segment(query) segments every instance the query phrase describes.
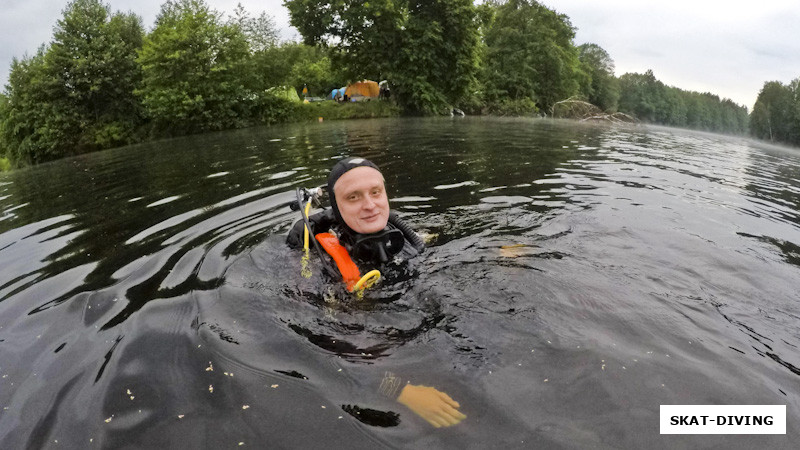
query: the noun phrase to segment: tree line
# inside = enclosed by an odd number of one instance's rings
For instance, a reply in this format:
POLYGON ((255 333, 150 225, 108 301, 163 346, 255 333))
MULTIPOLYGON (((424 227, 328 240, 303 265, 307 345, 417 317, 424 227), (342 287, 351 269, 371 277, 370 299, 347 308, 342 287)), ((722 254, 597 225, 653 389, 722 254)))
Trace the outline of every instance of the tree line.
POLYGON ((141 19, 133 13, 111 12, 109 6, 98 0, 73 0, 66 7, 54 28, 52 41, 11 64, 8 84, 0 98, 0 154, 16 165, 34 164, 69 156, 156 138, 271 123, 285 119, 296 105, 268 91, 270 87, 307 85, 317 91, 344 83, 342 76, 332 67, 325 49, 292 42, 279 43, 277 29, 268 14, 253 17, 240 6, 227 18, 201 0, 169 0, 163 4, 151 32, 145 32, 141 19))
POLYGON ((776 81, 767 82, 759 93, 750 118, 750 130, 752 135, 758 138, 791 145, 800 146, 800 77, 787 84, 776 81))
MULTIPOLYGON (((32 54, 13 61, 5 91, 0 96, 0 154, 19 166, 156 138, 292 120, 298 107, 270 89, 279 86, 306 87, 311 95, 323 96, 333 89, 361 79, 389 80, 392 101, 406 114, 428 115, 449 113, 455 106, 473 114, 524 115, 547 114, 557 101, 577 96, 609 112, 625 112, 648 122, 730 133, 746 133, 748 126, 748 109, 711 94, 685 91, 664 85, 650 72, 615 76, 613 58, 597 44, 574 45, 575 30, 568 17, 532 0, 488 0, 477 6, 472 0, 285 0, 291 23, 301 33, 303 42, 281 42, 270 15, 252 16, 240 6, 227 18, 201 0, 166 0, 150 31, 146 32, 138 15, 111 11, 101 0, 72 0, 54 27, 52 41, 32 54)), ((790 90, 797 99, 797 82, 790 86, 772 85, 750 120, 756 135, 781 140, 798 133, 780 124, 790 109, 782 99, 790 90)))

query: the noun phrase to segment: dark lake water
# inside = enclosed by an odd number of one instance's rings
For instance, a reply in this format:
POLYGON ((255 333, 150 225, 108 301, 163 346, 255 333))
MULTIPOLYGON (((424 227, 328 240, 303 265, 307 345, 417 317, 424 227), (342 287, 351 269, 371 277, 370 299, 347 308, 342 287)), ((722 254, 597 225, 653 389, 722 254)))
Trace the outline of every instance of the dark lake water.
POLYGON ((658 128, 622 128, 528 119, 448 118, 311 123, 219 133, 123 148, 0 175, 0 448, 580 448, 797 448, 800 412, 800 151, 766 147, 743 139, 658 128), (348 296, 321 275, 318 261, 313 260, 311 279, 300 277, 300 253, 285 248, 284 235, 299 215, 288 208, 296 187, 321 186, 335 160, 352 154, 370 158, 384 170, 392 208, 430 239, 430 248, 359 301, 348 296), (663 404, 787 405, 786 436, 659 436, 659 406, 663 404), (401 405, 378 394, 377 387, 386 370, 415 383, 436 387, 458 400, 468 419, 448 429, 435 429, 401 405))

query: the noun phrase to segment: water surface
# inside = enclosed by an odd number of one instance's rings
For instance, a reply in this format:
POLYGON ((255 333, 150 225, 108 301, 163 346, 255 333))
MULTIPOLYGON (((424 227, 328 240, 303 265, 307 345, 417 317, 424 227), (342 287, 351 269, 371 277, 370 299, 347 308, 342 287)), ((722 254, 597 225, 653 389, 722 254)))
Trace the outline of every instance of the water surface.
POLYGON ((367 120, 279 126, 177 139, 102 152, 0 175, 0 448, 134 448, 329 447, 599 448, 790 447, 797 440, 800 409, 800 152, 767 147, 737 138, 650 127, 623 128, 527 119, 460 118, 367 120), (333 162, 351 154, 370 158, 384 170, 393 208, 432 240, 429 249, 407 266, 390 268, 384 283, 360 301, 350 298, 315 265, 310 280, 300 277, 300 255, 283 245, 284 234, 299 216, 288 207, 296 188, 322 185, 333 162), (786 404, 787 436, 659 436, 660 404, 786 404), (458 400, 468 418, 456 427, 436 430, 398 404, 377 394, 377 386, 387 370, 413 383, 434 386, 458 400))

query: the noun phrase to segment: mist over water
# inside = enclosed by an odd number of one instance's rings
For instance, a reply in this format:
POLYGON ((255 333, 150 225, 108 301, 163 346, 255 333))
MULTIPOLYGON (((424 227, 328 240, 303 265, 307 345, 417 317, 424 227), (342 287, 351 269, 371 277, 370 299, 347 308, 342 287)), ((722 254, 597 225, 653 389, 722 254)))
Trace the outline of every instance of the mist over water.
POLYGON ((800 151, 772 148, 743 139, 654 127, 623 128, 547 120, 480 118, 345 121, 279 126, 196 136, 122 148, 0 175, 0 448, 238 448, 239 443, 251 448, 431 448, 692 448, 709 446, 791 448, 798 436, 800 370, 800 151), (334 161, 352 154, 372 159, 385 174, 392 208, 431 240, 427 250, 407 265, 386 267, 382 283, 357 301, 324 274, 314 258, 311 279, 300 277, 301 254, 284 246, 284 235, 300 215, 289 208, 296 187, 322 186, 334 161), (787 404, 786 436, 659 436, 659 406, 663 404, 787 404), (436 429, 377 390, 386 370, 414 384, 433 386, 457 399, 467 419, 452 428, 436 429))

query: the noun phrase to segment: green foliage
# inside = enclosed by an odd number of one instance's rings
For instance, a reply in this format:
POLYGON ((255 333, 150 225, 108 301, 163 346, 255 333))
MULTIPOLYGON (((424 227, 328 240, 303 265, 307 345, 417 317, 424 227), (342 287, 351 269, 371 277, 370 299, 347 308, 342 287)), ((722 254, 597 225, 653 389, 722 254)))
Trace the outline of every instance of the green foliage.
POLYGON ((265 92, 259 95, 258 104, 256 108, 257 113, 257 117, 260 123, 267 124, 271 124, 287 122, 294 120, 301 105, 300 102, 291 100, 284 97, 265 92))
POLYGON ((82 128, 77 144, 80 151, 97 149, 131 142, 135 127, 140 123, 141 113, 139 104, 132 92, 141 80, 141 71, 135 60, 137 50, 142 46, 143 31, 140 19, 136 15, 119 13, 110 17, 108 7, 95 0, 76 0, 67 6, 63 19, 58 21, 54 34, 54 40, 46 56, 47 62, 56 77, 63 94, 69 99, 82 128))
POLYGON ((540 108, 547 109, 557 101, 570 97, 578 92, 580 81, 585 75, 581 70, 578 52, 573 43, 575 31, 566 15, 560 14, 532 0, 510 0, 505 2, 490 2, 496 9, 494 17, 485 33, 486 51, 484 73, 485 96, 491 101, 502 98, 534 100, 540 108))
POLYGON ((358 0, 323 1, 319 0, 287 0, 283 2, 289 10, 292 24, 299 30, 307 45, 326 45, 332 49, 333 64, 343 68, 344 74, 350 80, 370 79, 377 80, 387 79, 391 86, 393 97, 405 112, 416 114, 440 114, 465 99, 474 85, 478 66, 478 36, 475 7, 471 0, 376 0, 365 2, 358 0))
POLYGON ((297 43, 288 42, 281 45, 268 48, 253 55, 255 73, 258 78, 257 84, 262 90, 270 87, 288 85, 298 88, 307 85, 310 96, 326 96, 332 89, 341 87, 347 84, 345 77, 333 67, 327 51, 320 47, 313 47, 297 43))
POLYGON ((54 102, 49 101, 56 84, 45 74, 44 50, 42 46, 34 56, 12 61, 2 114, 3 122, 1 139, 4 155, 13 161, 29 162, 38 162, 55 158, 55 155, 51 155, 55 142, 53 130, 56 123, 54 112, 54 102))
POLYGON ((482 112, 488 114, 502 116, 534 116, 538 114, 538 109, 534 101, 528 98, 514 99, 509 99, 505 98, 488 104, 482 112))
POLYGON ((295 117, 296 120, 304 120, 315 121, 321 117, 325 120, 333 120, 390 117, 395 117, 400 115, 401 111, 397 105, 391 102, 378 100, 368 101, 342 103, 338 103, 331 101, 318 102, 301 104, 295 117))
POLYGON ((306 103, 292 101, 282 97, 266 93, 261 96, 258 109, 259 113, 259 119, 262 123, 269 124, 304 121, 332 120, 389 117, 395 117, 400 115, 400 108, 392 102, 378 100, 357 102, 339 103, 332 101, 326 101, 306 103))
POLYGON ((140 78, 140 71, 135 59, 137 49, 141 46, 143 30, 139 18, 130 14, 109 14, 108 7, 96 0, 75 0, 68 4, 54 30, 53 42, 49 48, 41 47, 35 56, 13 61, 6 92, 7 102, 1 139, 8 157, 15 163, 36 163, 84 152, 132 142, 136 128, 141 120, 141 110, 132 93, 140 78))
POLYGON ((0 172, 9 171, 10 171, 12 166, 10 160, 6 158, 0 157, 0 172))
POLYGON ((589 43, 578 46, 579 54, 579 60, 583 71, 587 77, 581 87, 581 91, 588 101, 605 111, 616 112, 620 94, 619 83, 614 74, 614 62, 608 53, 596 44, 589 43))
POLYGON ((253 90, 255 82, 249 56, 251 50, 241 27, 223 22, 219 13, 211 9, 201 0, 170 0, 164 4, 156 20, 156 26, 146 38, 138 59, 143 71, 142 87, 137 90, 156 134, 184 134, 242 126, 250 119, 257 97, 253 90))
MULTIPOLYGON (((577 94, 608 112, 619 110, 651 123, 741 134, 748 128, 747 109, 709 93, 689 92, 662 84, 651 71, 614 78, 614 62, 606 51, 594 44, 573 45, 575 31, 568 18, 533 0, 487 0, 476 6, 472 0, 285 0, 293 25, 299 29, 306 43, 278 43, 278 33, 269 14, 253 17, 240 5, 227 20, 201 0, 166 0, 151 32, 146 36, 138 16, 112 12, 101 0, 71 0, 55 26, 51 45, 41 47, 34 55, 12 60, 6 91, 0 95, 0 165, 4 167, 38 163, 80 153, 133 143, 149 136, 175 135, 286 121, 393 116, 399 114, 442 114, 455 105, 473 114, 532 115, 577 94), (275 86, 308 87, 310 96, 326 97, 331 90, 361 79, 389 80, 392 100, 342 104, 327 102, 302 104, 268 92, 275 86)), ((749 120, 750 133, 760 138, 800 145, 800 77, 787 85, 776 82, 765 83, 749 120)))
POLYGON ((229 23, 239 28, 245 36, 250 46, 251 52, 260 52, 272 47, 277 46, 279 41, 279 33, 273 19, 267 14, 262 12, 259 16, 255 18, 251 17, 241 4, 238 4, 229 23))
POLYGON ((718 96, 708 93, 701 93, 686 91, 665 85, 656 79, 652 71, 648 70, 645 74, 629 73, 622 75, 619 79, 620 88, 619 111, 632 115, 646 122, 672 126, 686 127, 700 130, 744 134, 747 129, 747 109, 727 99, 721 100, 718 96))
POLYGON ((796 145, 800 146, 800 77, 785 85, 777 81, 766 82, 758 96, 752 113, 750 117, 750 133, 755 137, 772 141, 796 145))

